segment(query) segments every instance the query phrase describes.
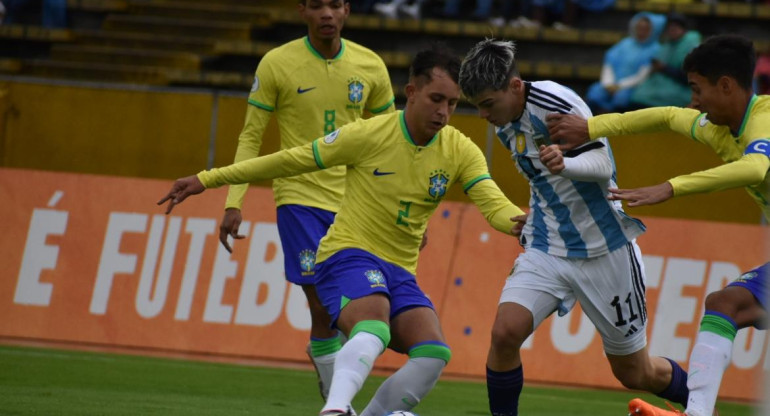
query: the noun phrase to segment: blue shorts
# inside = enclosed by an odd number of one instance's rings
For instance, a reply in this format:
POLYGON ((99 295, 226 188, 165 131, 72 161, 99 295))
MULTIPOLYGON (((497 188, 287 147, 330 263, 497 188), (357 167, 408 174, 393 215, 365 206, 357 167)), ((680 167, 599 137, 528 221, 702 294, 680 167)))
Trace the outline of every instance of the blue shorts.
POLYGON ((767 288, 767 275, 770 268, 770 262, 747 272, 743 274, 738 278, 726 286, 737 286, 747 288, 759 302, 763 309, 767 310, 768 291, 767 288))
POLYGON ((311 285, 315 283, 315 275, 316 271, 315 264, 316 253, 320 239, 326 235, 328 229, 334 220, 335 213, 317 208, 298 205, 282 205, 277 208, 277 225, 284 256, 285 277, 288 281, 300 285, 311 285))
POLYGON ((416 307, 427 307, 434 309, 433 304, 422 291, 417 284, 415 276, 405 269, 385 261, 366 251, 359 249, 352 248, 339 251, 318 265, 316 287, 319 297, 332 319, 332 326, 335 326, 341 310, 348 301, 377 293, 383 293, 389 297, 391 306, 390 315, 391 319, 400 313, 416 307))

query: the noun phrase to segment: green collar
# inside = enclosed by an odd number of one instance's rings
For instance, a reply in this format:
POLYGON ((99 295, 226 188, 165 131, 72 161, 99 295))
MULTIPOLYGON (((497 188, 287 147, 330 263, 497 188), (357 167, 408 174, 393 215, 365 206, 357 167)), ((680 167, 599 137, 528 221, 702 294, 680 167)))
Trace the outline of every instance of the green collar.
POLYGON ((749 116, 758 97, 755 93, 754 95, 752 95, 751 99, 747 107, 740 127, 738 133, 735 137, 740 137, 743 133, 744 131, 749 118, 749 116))
POLYGON ((304 42, 309 51, 315 56, 323 60, 328 60, 335 61, 340 59, 344 53, 346 48, 344 39, 341 38, 340 41, 341 44, 340 49, 336 55, 333 58, 329 59, 326 58, 317 51, 310 42, 308 36, 304 36, 304 42))
MULTIPOLYGON (((401 110, 399 115, 399 119, 402 132, 404 137, 410 144, 414 146, 418 146, 414 141, 408 129, 405 119, 405 111, 401 110)), ((431 138, 431 139, 424 147, 430 146, 431 144, 435 142, 438 136, 438 133, 431 138)))

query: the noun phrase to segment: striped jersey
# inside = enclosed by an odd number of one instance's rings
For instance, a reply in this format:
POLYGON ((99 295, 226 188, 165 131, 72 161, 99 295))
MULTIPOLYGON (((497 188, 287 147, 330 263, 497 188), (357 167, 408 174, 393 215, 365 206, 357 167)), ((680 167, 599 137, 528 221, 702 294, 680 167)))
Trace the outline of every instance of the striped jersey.
POLYGON ((579 181, 551 174, 539 159, 539 146, 552 144, 546 124, 546 116, 551 113, 576 114, 586 118, 591 116, 590 110, 578 95, 568 88, 551 81, 525 82, 525 108, 519 118, 497 129, 497 134, 504 146, 510 150, 517 168, 530 184, 530 212, 522 233, 521 241, 525 248, 534 248, 555 256, 575 258, 597 257, 624 246, 643 232, 645 228, 641 222, 626 215, 622 210, 621 202, 607 200, 608 188, 616 186, 615 166, 608 140, 604 138, 565 153, 563 157, 577 157, 586 152, 601 152, 612 167, 613 174, 611 179, 600 183, 579 181))

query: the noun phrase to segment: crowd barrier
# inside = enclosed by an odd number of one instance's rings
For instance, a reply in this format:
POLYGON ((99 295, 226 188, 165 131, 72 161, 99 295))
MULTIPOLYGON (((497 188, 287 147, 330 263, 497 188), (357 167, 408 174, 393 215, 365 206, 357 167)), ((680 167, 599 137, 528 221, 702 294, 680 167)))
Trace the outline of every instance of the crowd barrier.
MULTIPOLYGON (((252 187, 247 195, 241 232, 248 237, 235 243, 232 256, 218 244, 218 230, 226 189, 211 190, 180 205, 167 217, 156 203, 169 189, 172 181, 45 172, 33 170, 0 168, 0 216, 2 223, 0 285, 0 336, 24 340, 81 344, 304 362, 310 316, 301 290, 285 282, 271 189, 252 187)), ((648 343, 652 354, 669 356, 685 366, 703 310, 704 297, 748 269, 767 260, 767 230, 761 226, 667 219, 643 218, 649 231, 639 238, 647 273, 648 343)), ((444 374, 482 378, 499 292, 520 248, 514 239, 491 229, 474 206, 459 202, 442 202, 429 225, 429 244, 419 257, 418 282, 434 302, 453 356, 444 374)), ((609 388, 622 388, 612 375, 593 326, 578 308, 563 318, 549 318, 525 344, 523 354, 528 381, 609 388)), ((760 378, 770 367, 770 343, 766 332, 748 328, 737 335, 732 361, 722 384, 722 398, 760 400, 760 378)), ((388 351, 377 363, 380 369, 394 369, 402 364, 404 357, 388 351)))

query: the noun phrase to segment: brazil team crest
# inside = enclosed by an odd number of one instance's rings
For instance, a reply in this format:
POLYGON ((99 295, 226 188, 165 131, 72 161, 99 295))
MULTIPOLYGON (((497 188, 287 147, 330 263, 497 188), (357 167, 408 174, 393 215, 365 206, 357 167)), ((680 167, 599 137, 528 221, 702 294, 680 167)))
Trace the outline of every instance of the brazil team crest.
POLYGON ((752 271, 745 273, 736 279, 735 282, 746 282, 755 278, 759 275, 758 274, 757 272, 752 270, 752 271))
POLYGON ((448 186, 449 178, 448 174, 442 169, 438 169, 430 173, 428 193, 435 200, 442 198, 445 194, 448 186))
POLYGON ((316 256, 315 251, 308 249, 300 251, 299 256, 300 266, 302 270, 302 275, 308 275, 313 273, 315 265, 316 256))
POLYGON ((363 99, 364 91, 364 86, 360 79, 354 77, 348 80, 348 98, 352 103, 356 104, 360 103, 363 99))
POLYGON ((381 271, 377 270, 366 270, 365 275, 369 281, 372 288, 379 287, 386 287, 385 280, 384 276, 381 271))

